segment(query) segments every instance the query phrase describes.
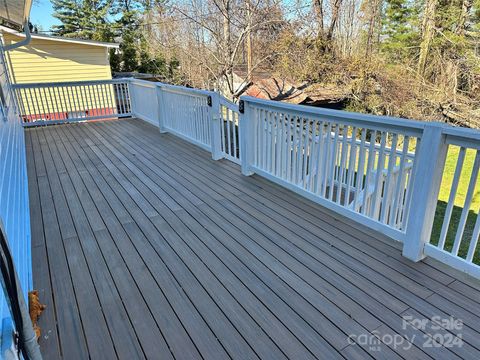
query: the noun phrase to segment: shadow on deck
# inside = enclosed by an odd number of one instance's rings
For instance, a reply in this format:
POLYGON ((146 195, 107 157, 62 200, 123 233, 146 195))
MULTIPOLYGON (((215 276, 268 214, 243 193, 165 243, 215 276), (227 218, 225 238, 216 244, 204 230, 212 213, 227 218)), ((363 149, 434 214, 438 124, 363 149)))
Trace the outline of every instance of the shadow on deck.
POLYGON ((336 358, 480 358, 480 284, 433 261, 413 263, 402 257, 399 245, 257 176, 243 177, 238 166, 225 160, 213 162, 208 153, 137 119, 124 120, 30 128, 26 132, 32 230, 34 286, 48 307, 41 318, 41 347, 45 359, 135 359, 202 358, 206 359, 247 358, 279 359, 336 358), (452 316, 464 322, 460 328, 436 327, 437 323, 452 316))

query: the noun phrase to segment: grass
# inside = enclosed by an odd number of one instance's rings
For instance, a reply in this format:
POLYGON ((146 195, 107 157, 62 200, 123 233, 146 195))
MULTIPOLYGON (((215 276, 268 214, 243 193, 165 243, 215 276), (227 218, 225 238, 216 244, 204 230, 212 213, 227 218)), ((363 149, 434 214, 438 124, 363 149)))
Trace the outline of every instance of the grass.
MULTIPOLYGON (((450 146, 447 156, 444 172, 437 205, 431 239, 431 243, 437 246, 449 197, 459 153, 459 147, 454 146, 450 146)), ((453 245, 458 225, 464 205, 469 183, 471 176, 476 150, 470 149, 467 150, 456 196, 450 224, 447 234, 447 236, 444 250, 450 251, 453 245)), ((459 256, 466 258, 476 219, 480 206, 480 188, 476 186, 474 194, 467 218, 467 222, 461 243, 459 252, 459 256)), ((477 250, 474 257, 474 263, 480 264, 480 250, 477 246, 477 250)))
MULTIPOLYGON (((449 152, 448 152, 439 196, 439 200, 447 202, 450 192, 459 153, 459 147, 455 146, 450 146, 449 152)), ((467 149, 466 154, 455 201, 455 206, 463 207, 472 170, 476 151, 472 149, 467 149)), ((476 187, 471 207, 477 214, 480 206, 480 189, 476 187)))

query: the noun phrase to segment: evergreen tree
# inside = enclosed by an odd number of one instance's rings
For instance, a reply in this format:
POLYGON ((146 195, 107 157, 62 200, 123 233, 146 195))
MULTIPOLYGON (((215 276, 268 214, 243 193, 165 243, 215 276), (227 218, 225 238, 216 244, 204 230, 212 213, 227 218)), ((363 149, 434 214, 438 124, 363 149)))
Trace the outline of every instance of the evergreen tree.
POLYGON ((154 3, 158 5, 164 0, 52 0, 54 11, 54 16, 62 22, 52 28, 58 36, 74 37, 99 41, 120 41, 120 51, 110 50, 110 64, 113 71, 133 72, 137 71, 159 75, 169 78, 174 75, 179 63, 174 59, 169 65, 158 52, 150 51, 143 28, 154 3))
POLYGON ((120 26, 121 31, 119 35, 121 38, 120 48, 121 52, 122 71, 130 72, 137 70, 139 63, 138 51, 141 34, 139 30, 140 25, 137 13, 133 11, 127 10, 123 12, 121 19, 117 22, 120 26))
POLYGON ((75 37, 85 39, 90 39, 100 41, 111 41, 113 37, 113 33, 107 19, 111 5, 111 1, 105 0, 96 1, 94 0, 52 0, 54 12, 53 16, 60 20, 62 24, 51 27, 58 36, 75 37))
POLYGON ((54 11, 53 16, 62 22, 60 25, 54 25, 52 28, 55 33, 60 36, 75 36, 80 31, 81 27, 80 23, 81 15, 81 5, 79 1, 71 0, 51 0, 54 11))
POLYGON ((81 11, 82 17, 80 21, 81 30, 80 33, 80 37, 100 41, 112 41, 113 37, 113 33, 110 22, 108 20, 108 16, 111 9, 111 1, 107 0, 83 0, 81 11))
POLYGON ((149 53, 148 43, 143 35, 140 42, 139 57, 139 62, 140 62, 138 70, 139 72, 153 74, 162 74, 162 75, 167 73, 167 63, 163 57, 153 55, 149 53))
POLYGON ((455 99, 458 90, 465 91, 471 91, 478 80, 473 74, 480 68, 480 60, 477 54, 479 41, 479 35, 475 28, 478 24, 478 9, 479 1, 463 0, 438 0, 434 20, 434 31, 430 46, 430 51, 425 55, 426 69, 424 76, 440 85, 445 94, 451 98, 455 99))
POLYGON ((383 52, 391 59, 396 62, 401 62, 413 57, 416 51, 416 45, 418 44, 420 35, 418 20, 419 11, 418 2, 405 0, 387 0, 386 2, 382 34, 384 39, 381 45, 383 52))
POLYGON ((113 25, 116 30, 115 37, 116 39, 120 39, 120 53, 117 59, 113 59, 120 71, 128 72, 137 71, 139 64, 139 57, 138 53, 139 43, 141 39, 140 27, 141 23, 141 15, 142 7, 140 2, 136 0, 117 0, 112 7, 112 15, 117 16, 118 18, 113 25))

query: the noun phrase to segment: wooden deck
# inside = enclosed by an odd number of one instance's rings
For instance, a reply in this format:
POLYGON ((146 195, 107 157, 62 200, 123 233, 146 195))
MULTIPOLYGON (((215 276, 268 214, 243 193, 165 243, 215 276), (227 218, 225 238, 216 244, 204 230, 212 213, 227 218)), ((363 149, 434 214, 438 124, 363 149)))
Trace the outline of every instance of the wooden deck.
POLYGON ((45 359, 201 359, 241 358, 246 359, 372 358, 395 359, 431 358, 438 359, 480 358, 480 283, 432 261, 413 263, 403 258, 397 244, 333 214, 313 203, 257 176, 243 177, 238 166, 225 160, 212 161, 210 154, 171 135, 159 133, 156 128, 137 119, 31 128, 26 133, 32 231, 34 285, 47 308, 40 320, 42 331, 40 345, 45 359), (435 328, 436 323, 451 316, 464 322, 460 329, 435 328), (457 340, 452 334, 460 334, 462 342, 451 347, 437 346, 439 342, 457 340), (362 341, 369 334, 376 334, 382 341, 362 341), (406 316, 427 320, 423 323, 401 320, 406 316), (403 344, 391 344, 396 334, 402 334, 403 344), (358 343, 350 345, 348 335, 358 343))

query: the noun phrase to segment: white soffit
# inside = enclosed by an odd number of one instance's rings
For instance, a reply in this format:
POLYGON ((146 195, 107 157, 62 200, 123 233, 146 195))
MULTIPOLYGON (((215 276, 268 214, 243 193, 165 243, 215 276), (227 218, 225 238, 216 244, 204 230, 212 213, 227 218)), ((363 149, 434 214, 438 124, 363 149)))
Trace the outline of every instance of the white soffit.
POLYGON ((31 0, 0 0, 0 18, 2 18, 8 22, 19 25, 23 25, 26 19, 30 18, 29 17, 31 6, 31 0))

